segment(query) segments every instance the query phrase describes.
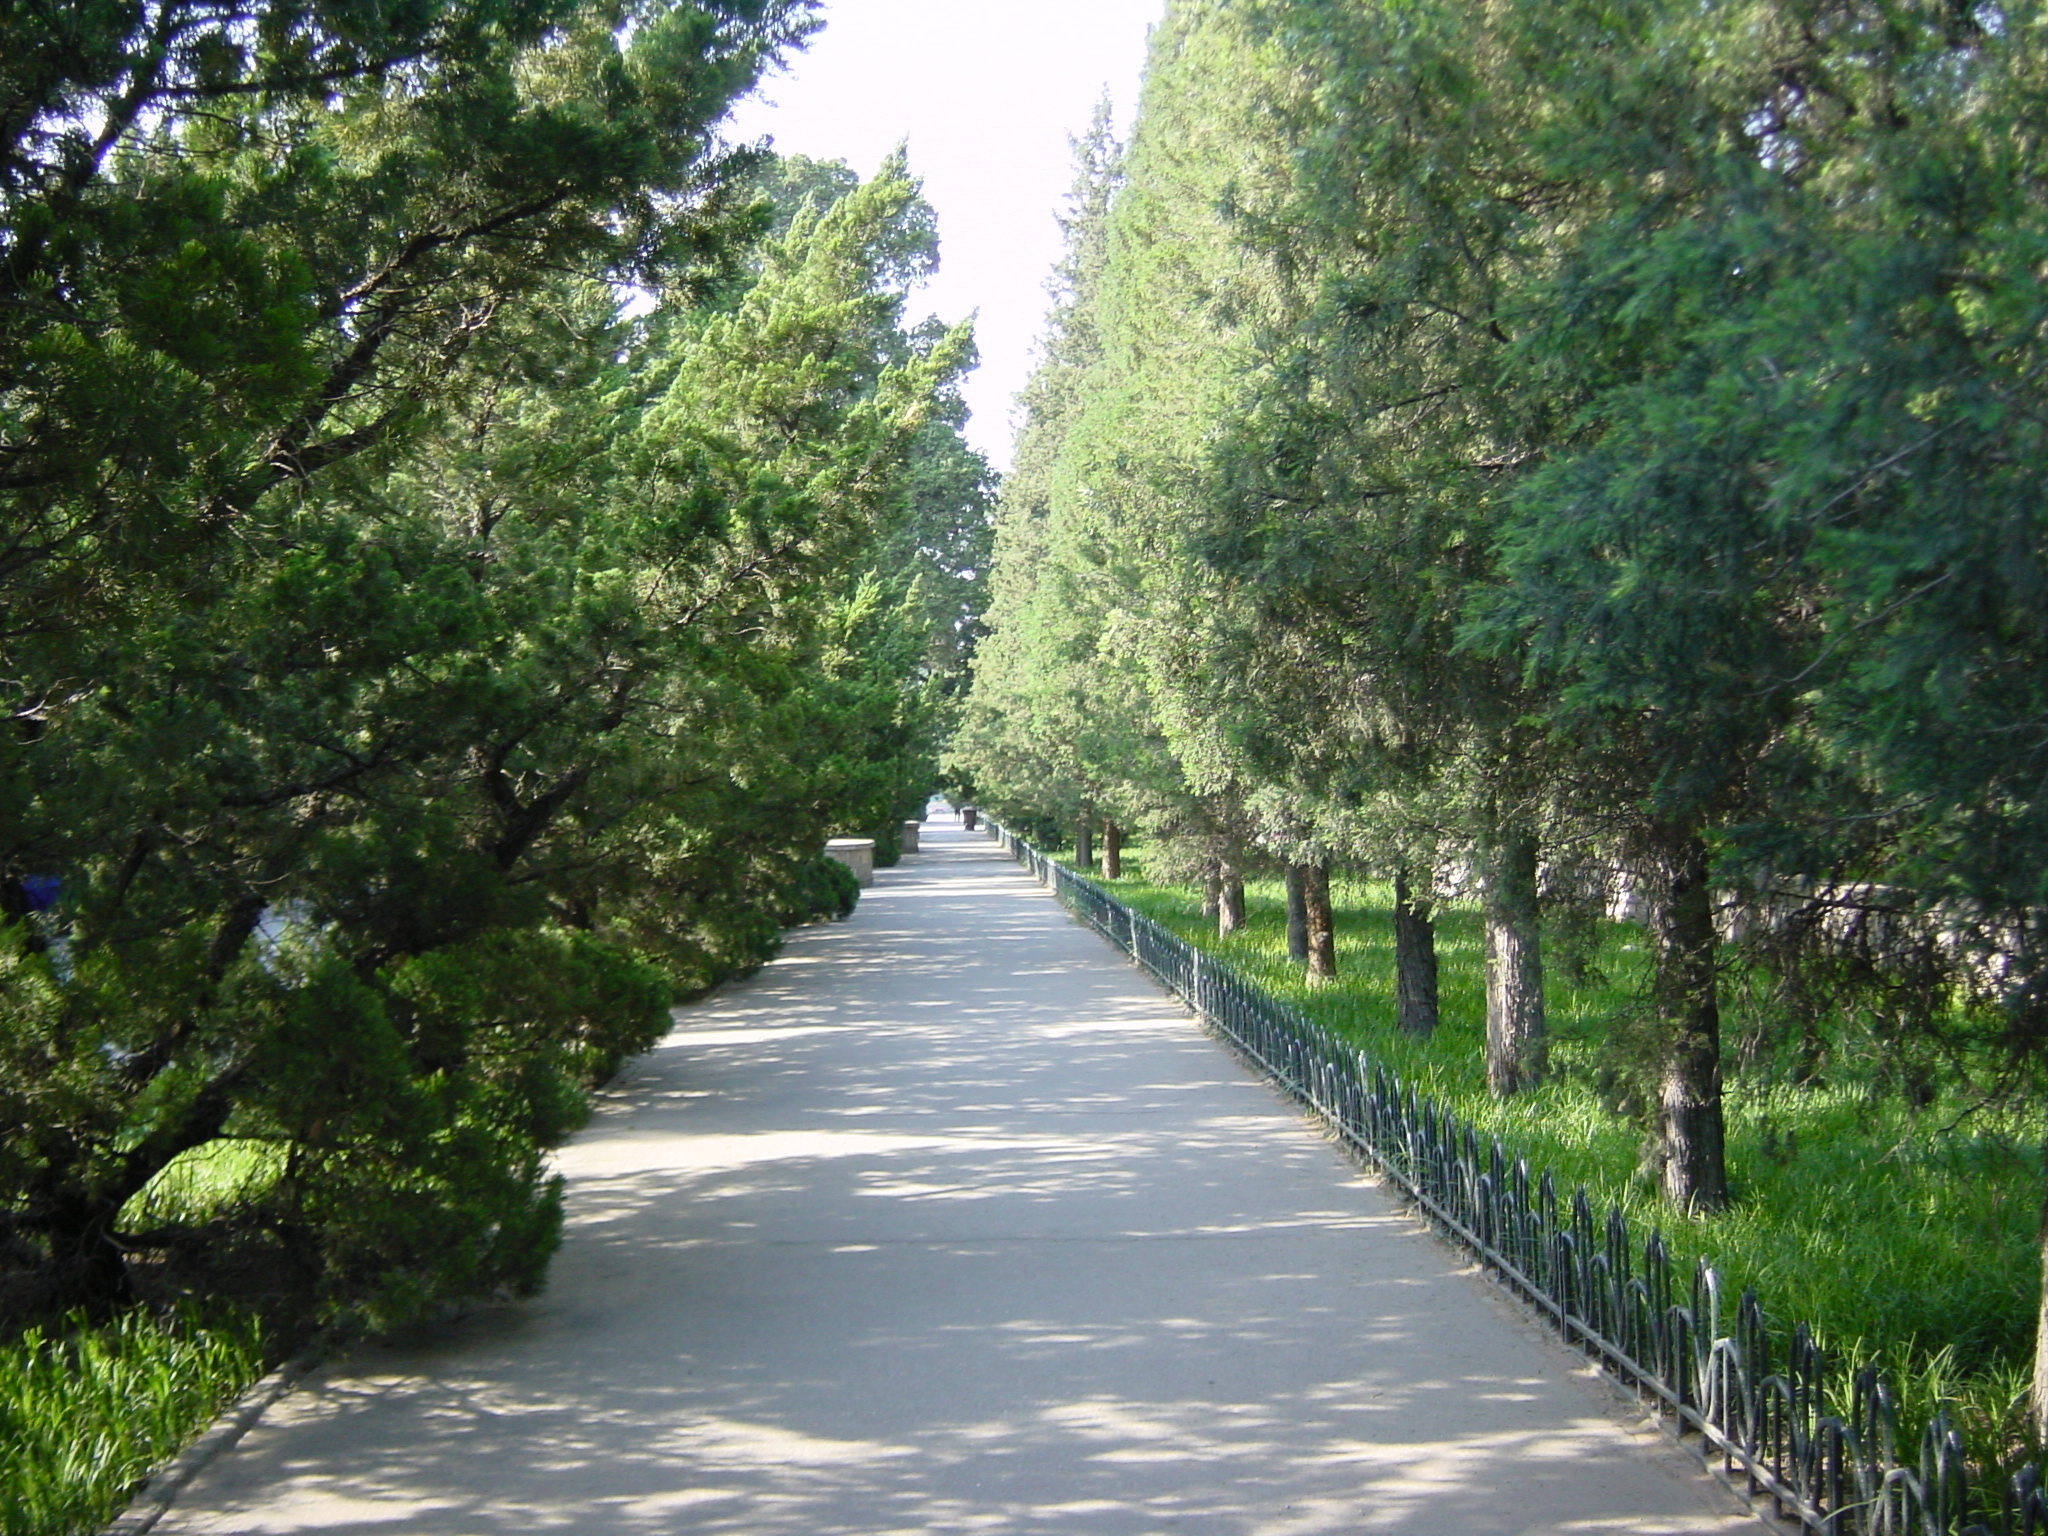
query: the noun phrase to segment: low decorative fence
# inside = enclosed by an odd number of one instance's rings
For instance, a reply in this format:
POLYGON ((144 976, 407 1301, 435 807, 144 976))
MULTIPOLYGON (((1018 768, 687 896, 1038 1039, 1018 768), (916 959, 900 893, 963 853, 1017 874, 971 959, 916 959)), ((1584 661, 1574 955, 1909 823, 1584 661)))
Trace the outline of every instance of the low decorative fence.
POLYGON ((1638 1248, 1619 1208, 1597 1217, 1583 1188, 1561 1199, 1548 1172, 1538 1174, 1334 1034, 991 821, 987 830, 1073 912, 1123 950, 1325 1123, 1580 1349, 1660 1409, 1668 1425, 1776 1514, 1824 1536, 2041 1536, 2048 1531, 2048 1498, 2033 1467, 1996 1491, 1997 1510, 1970 1485, 1965 1447, 1944 1417, 1926 1427, 1914 1463, 1899 1458, 1891 1396, 1873 1368, 1856 1373, 1842 1395, 1806 1326, 1795 1328, 1779 1360, 1754 1293, 1744 1292, 1729 1315, 1718 1274, 1703 1261, 1681 1279, 1657 1231, 1638 1248))

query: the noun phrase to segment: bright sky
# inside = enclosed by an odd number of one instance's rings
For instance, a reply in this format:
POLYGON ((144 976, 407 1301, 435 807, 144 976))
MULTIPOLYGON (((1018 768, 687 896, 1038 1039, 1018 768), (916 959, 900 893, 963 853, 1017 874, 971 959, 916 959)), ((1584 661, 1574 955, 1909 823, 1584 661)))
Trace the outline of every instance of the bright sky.
POLYGON ((1123 133, 1134 111, 1147 29, 1164 9, 1161 0, 825 0, 825 31, 736 114, 735 140, 771 138, 780 152, 845 161, 865 177, 900 140, 940 220, 942 270, 916 301, 950 322, 977 311, 981 365, 964 390, 974 414, 967 436, 1001 468, 1010 461, 1013 399, 1028 377, 1047 300, 1044 283, 1061 249, 1055 216, 1073 177, 1070 137, 1085 130, 1095 102, 1107 86, 1123 133))

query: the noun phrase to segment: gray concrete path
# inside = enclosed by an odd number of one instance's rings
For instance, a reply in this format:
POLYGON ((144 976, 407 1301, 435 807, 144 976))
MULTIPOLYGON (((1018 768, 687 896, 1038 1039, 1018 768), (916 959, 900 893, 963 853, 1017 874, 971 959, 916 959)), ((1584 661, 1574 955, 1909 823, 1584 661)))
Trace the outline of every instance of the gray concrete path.
POLYGON ((1681 1454, 1626 1427, 1615 1399, 1404 1215, 1327 1142, 980 836, 935 819, 922 854, 883 874, 851 921, 796 933, 776 964, 681 1014, 677 1031, 630 1072, 561 1160, 570 1181, 570 1231, 544 1298, 480 1313, 425 1340, 362 1349, 280 1404, 236 1451, 200 1475, 159 1530, 164 1534, 303 1532, 454 1536, 556 1532, 829 1536, 1394 1533, 1756 1532, 1681 1454))

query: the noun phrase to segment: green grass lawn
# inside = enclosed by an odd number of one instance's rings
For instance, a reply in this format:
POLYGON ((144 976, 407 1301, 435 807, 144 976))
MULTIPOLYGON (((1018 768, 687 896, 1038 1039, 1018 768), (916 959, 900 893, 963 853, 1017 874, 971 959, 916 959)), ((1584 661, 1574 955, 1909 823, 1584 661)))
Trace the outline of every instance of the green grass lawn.
POLYGON ((1752 1286, 1778 1328, 1804 1320, 1844 1365, 1875 1359, 1894 1383, 1906 1428, 1917 1428, 1943 1402, 1962 1420, 1975 1453, 2005 1461, 2030 1453, 2024 1406, 2041 1278, 2037 1238, 2044 1182, 2038 1130, 1942 1100, 1917 1111, 1850 1070, 1826 1088, 1799 1088, 1774 1080, 1768 1065, 1731 1072, 1727 1090, 1730 1172, 1737 1204, 1719 1216, 1689 1217, 1661 1204, 1644 1163, 1649 1129, 1641 1114, 1616 1105, 1607 1040, 1639 999, 1643 936, 1633 925, 1602 923, 1584 985, 1553 974, 1546 987, 1553 1071, 1543 1088, 1507 1102, 1494 1099, 1484 1084, 1483 928, 1476 908, 1450 904, 1438 916, 1442 1027, 1420 1042, 1394 1027, 1391 891, 1375 885, 1335 881, 1340 974, 1335 986, 1310 990, 1286 954, 1284 893, 1279 882, 1247 882, 1248 926, 1222 941, 1201 914, 1199 891, 1147 882, 1139 849, 1110 888, 1123 900, 1303 1009, 1540 1170, 1627 1210, 1640 1239, 1657 1226, 1685 1265, 1702 1256, 1719 1268, 1731 1297, 1752 1286))

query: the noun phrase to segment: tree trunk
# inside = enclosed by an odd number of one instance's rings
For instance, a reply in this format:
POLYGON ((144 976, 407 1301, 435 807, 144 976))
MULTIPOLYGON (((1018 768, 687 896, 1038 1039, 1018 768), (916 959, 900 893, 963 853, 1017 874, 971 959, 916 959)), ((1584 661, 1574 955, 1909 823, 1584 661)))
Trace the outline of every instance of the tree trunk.
POLYGON ((1663 1191, 1668 1201, 1686 1210, 1719 1211, 1728 1205, 1716 969, 1716 938, 1712 917, 1708 852, 1702 837, 1689 833, 1665 843, 1663 887, 1653 921, 1657 948, 1654 994, 1664 1045, 1657 1124, 1663 1191))
POLYGON ((1289 863, 1284 874, 1287 910, 1287 943, 1289 958, 1297 962, 1306 962, 1309 954, 1308 919, 1306 900, 1306 866, 1289 863))
POLYGON ((1335 981, 1337 974, 1337 958, 1334 929, 1334 920, 1329 891, 1329 866, 1326 860, 1304 866, 1303 890, 1307 932, 1307 952, 1306 977, 1311 985, 1323 985, 1335 981))
POLYGON ((1223 878, 1218 865, 1212 862, 1205 867, 1203 887, 1202 919, 1215 920, 1219 913, 1223 878))
POLYGON ((1220 882, 1217 918, 1217 931, 1220 938, 1244 928, 1246 920, 1246 903, 1242 872, 1233 864, 1227 861, 1220 866, 1220 882))
POLYGON ((1112 819, 1105 819, 1103 826, 1101 863, 1101 875, 1106 880, 1117 880, 1121 878, 1121 853, 1123 834, 1121 827, 1112 819))
POLYGON ((128 1201, 179 1154, 215 1140, 230 1120, 247 1063, 229 1066, 186 1098, 181 1109, 159 1121, 153 1133, 127 1151, 113 1168, 100 1170, 87 1189, 83 1168, 58 1164, 46 1165, 42 1178, 28 1190, 30 1215, 18 1225, 41 1233, 48 1242, 55 1303, 63 1311, 78 1306, 99 1317, 136 1300, 118 1233, 119 1214, 128 1201))
POLYGON ((1503 837, 1492 851, 1485 889, 1487 1069, 1489 1088, 1503 1098, 1533 1087, 1542 1079, 1547 1062, 1540 923, 1537 889, 1537 842, 1533 836, 1514 834, 1503 837))
POLYGON ((1810 1004, 1802 1003, 1799 1008, 1799 1040, 1792 1076, 1794 1086, 1802 1088, 1817 1088, 1822 1086, 1823 1065, 1826 1058, 1826 1041, 1819 1028, 1818 1010, 1810 1004))
POLYGON ((1397 1023, 1402 1030, 1417 1036, 1432 1035, 1439 1021, 1438 968, 1431 898, 1416 895, 1411 888, 1406 867, 1396 870, 1394 918, 1397 1023))
POLYGON ((1093 820, 1091 814, 1083 813, 1076 825, 1074 864, 1076 869, 1083 872, 1091 871, 1094 863, 1093 844, 1093 820))
POLYGON ((54 1306, 62 1310, 82 1309, 94 1318, 104 1317, 135 1301, 123 1253, 114 1236, 121 1203, 83 1198, 59 1206, 45 1226, 50 1248, 54 1306))

